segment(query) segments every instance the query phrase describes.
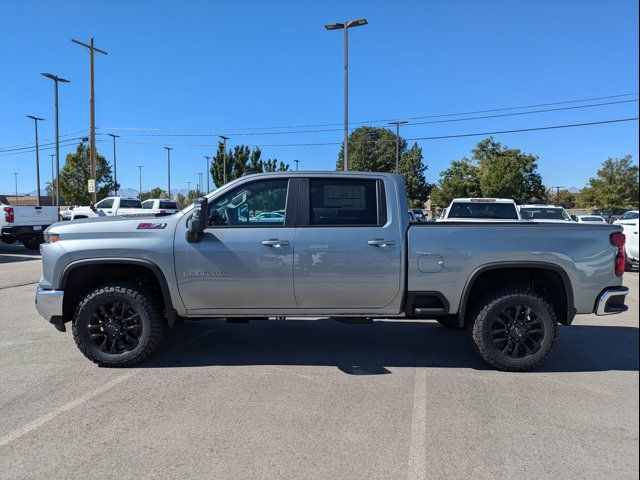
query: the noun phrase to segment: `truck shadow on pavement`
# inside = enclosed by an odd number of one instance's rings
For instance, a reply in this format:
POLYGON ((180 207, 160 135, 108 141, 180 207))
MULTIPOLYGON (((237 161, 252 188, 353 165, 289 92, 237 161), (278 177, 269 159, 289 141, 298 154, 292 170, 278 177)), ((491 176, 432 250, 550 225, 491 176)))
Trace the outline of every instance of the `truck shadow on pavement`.
POLYGON ((20 244, 7 245, 0 241, 0 264, 14 263, 17 262, 37 260, 41 259, 40 252, 37 250, 28 250, 20 244))
MULTIPOLYGON (((164 340, 152 358, 138 368, 221 366, 282 365, 334 366, 346 373, 354 375, 376 375, 393 373, 386 368, 400 367, 467 368, 482 370, 492 369, 474 352, 466 331, 449 330, 434 322, 384 321, 368 325, 346 325, 331 319, 310 320, 256 321, 245 324, 230 324, 223 320, 188 321, 167 332, 164 340)), ((639 363, 638 346, 638 329, 630 327, 575 326, 561 328, 557 347, 538 372, 571 372, 616 370, 637 371, 639 363)))

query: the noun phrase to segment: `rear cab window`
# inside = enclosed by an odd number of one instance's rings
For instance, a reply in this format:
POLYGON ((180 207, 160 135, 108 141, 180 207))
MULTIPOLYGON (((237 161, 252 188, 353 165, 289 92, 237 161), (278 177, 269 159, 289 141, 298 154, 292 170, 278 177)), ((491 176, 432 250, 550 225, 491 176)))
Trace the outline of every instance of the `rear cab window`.
POLYGON ((120 202, 120 208, 142 208, 142 206, 140 200, 132 199, 121 199, 120 202))
POLYGON ((515 204, 508 203, 476 202, 456 202, 451 205, 447 218, 484 219, 517 220, 519 219, 515 204))
MULTIPOLYGON (((176 210, 178 209, 176 202, 172 201, 160 201, 159 204, 159 209, 176 210)), ((144 205, 143 203, 143 207, 144 209, 144 205)))

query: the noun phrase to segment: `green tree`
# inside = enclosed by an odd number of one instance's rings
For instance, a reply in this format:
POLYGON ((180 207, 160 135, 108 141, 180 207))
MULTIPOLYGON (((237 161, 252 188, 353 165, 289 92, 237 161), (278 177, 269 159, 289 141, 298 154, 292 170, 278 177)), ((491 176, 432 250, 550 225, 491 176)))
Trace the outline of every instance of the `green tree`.
MULTIPOLYGON (((88 205, 91 200, 91 195, 88 191, 88 183, 90 171, 90 163, 89 148, 82 141, 78 146, 75 152, 69 153, 66 157, 65 164, 60 173, 60 194, 62 199, 69 205, 75 204, 82 205, 88 205)), ((104 156, 96 152, 96 192, 98 201, 107 196, 114 189, 114 185, 111 168, 104 156)))
POLYGON ((639 167, 634 163, 631 154, 621 158, 609 158, 603 162, 602 167, 597 171, 597 175, 589 180, 588 184, 581 192, 578 198, 579 205, 586 207, 593 207, 620 212, 631 209, 638 209, 639 199, 639 167))
POLYGON ((566 189, 560 189, 556 193, 550 192, 548 196, 549 202, 555 205, 559 205, 568 208, 573 208, 576 202, 576 195, 568 190, 566 189))
MULTIPOLYGON (((349 150, 348 167, 350 171, 381 172, 394 172, 396 161, 396 146, 398 137, 390 130, 385 128, 364 126, 356 129, 349 135, 349 150)), ((425 173, 427 169, 423 162, 423 155, 421 147, 415 142, 409 149, 406 139, 399 137, 400 155, 399 173, 404 174, 407 194, 409 204, 414 207, 421 207, 428 197, 431 187, 426 180, 425 173)), ((336 170, 343 170, 344 160, 344 149, 342 146, 336 164, 336 170)))
POLYGON ((546 200, 546 192, 543 186, 541 177, 537 170, 537 156, 530 154, 524 153, 519 149, 511 149, 490 137, 477 144, 476 148, 472 150, 473 160, 480 170, 480 187, 483 197, 497 197, 514 199, 517 203, 521 203, 532 200, 546 200))
POLYGON ((140 196, 141 201, 145 201, 145 200, 153 198, 154 199, 163 199, 168 198, 166 191, 159 187, 156 187, 146 192, 142 192, 140 196))
MULTIPOLYGON (((256 172, 289 171, 289 165, 274 159, 262 160, 260 147, 254 147, 253 151, 249 146, 243 145, 238 145, 231 150, 227 151, 226 160, 226 174, 227 182, 240 177, 250 169, 256 172)), ((219 142, 216 154, 212 161, 210 173, 215 185, 219 187, 224 184, 224 147, 222 142, 219 142)))
POLYGON ((187 201, 187 197, 181 193, 178 193, 175 198, 177 204, 179 209, 181 209, 188 205, 187 201))
POLYGON ((433 189, 431 196, 432 202, 436 205, 443 208, 448 206, 454 198, 462 198, 477 197, 481 196, 480 181, 480 171, 478 167, 474 165, 472 161, 466 158, 461 159, 463 160, 451 162, 451 166, 446 170, 441 172, 437 187, 433 189))

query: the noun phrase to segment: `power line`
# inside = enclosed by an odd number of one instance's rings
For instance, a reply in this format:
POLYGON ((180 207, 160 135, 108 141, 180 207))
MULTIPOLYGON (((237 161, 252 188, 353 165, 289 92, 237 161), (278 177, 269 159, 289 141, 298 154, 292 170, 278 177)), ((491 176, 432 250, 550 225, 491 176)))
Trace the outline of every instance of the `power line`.
MULTIPOLYGON (((463 118, 459 118, 406 123, 407 126, 418 125, 448 123, 486 119, 535 114, 598 107, 638 102, 638 99, 631 99, 625 100, 583 105, 543 109, 520 112, 516 112, 488 115, 463 118)), ((330 129, 302 130, 294 131, 264 132, 253 132, 243 133, 237 132, 228 134, 235 136, 257 136, 276 135, 299 134, 334 132, 342 131, 342 128, 332 128, 330 129)), ((211 134, 199 133, 143 133, 137 134, 122 134, 123 137, 211 137, 211 134)), ((351 132, 356 129, 350 129, 351 132)))
MULTIPOLYGON (((28 143, 19 144, 3 147, 0 149, 0 153, 15 150, 19 150, 20 147, 29 148, 33 147, 33 142, 26 142, 28 143)), ((64 135, 60 135, 60 138, 67 137, 80 134, 87 131, 87 129, 83 129, 75 132, 66 134, 64 135)), ((42 139, 42 142, 46 142, 51 140, 55 140, 55 137, 48 138, 42 139)), ((49 143, 42 143, 42 145, 52 145, 56 143, 53 141, 49 143)))
MULTIPOLYGON (((562 101, 507 107, 462 112, 409 117, 407 116, 402 116, 403 119, 410 120, 417 120, 435 118, 440 118, 487 113, 516 110, 528 108, 536 108, 581 103, 590 101, 605 100, 639 95, 637 93, 629 93, 562 101)), ((195 131, 210 132, 236 130, 238 131, 261 130, 283 129, 292 128, 313 128, 337 126, 341 126, 343 123, 326 123, 324 124, 286 125, 259 127, 251 127, 233 128, 229 127, 209 128, 189 128, 185 129, 169 128, 147 128, 125 127, 101 127, 101 130, 119 130, 142 131, 195 131)), ((386 119, 368 120, 348 123, 354 125, 373 123, 383 123, 396 120, 398 118, 384 118, 386 119)))
MULTIPOLYGON (((620 123, 638 120, 639 116, 626 118, 599 121, 567 124, 546 126, 517 129, 494 131, 435 136, 406 138, 407 141, 432 140, 458 138, 504 134, 513 133, 537 131, 599 125, 608 124, 620 123)), ((256 147, 288 147, 311 146, 324 146, 341 145, 343 142, 318 142, 316 143, 301 143, 279 144, 250 144, 247 146, 256 147)), ((170 144, 164 143, 133 141, 122 141, 121 143, 140 145, 165 145, 181 147, 210 147, 210 144, 196 144, 174 143, 170 144)), ((366 140, 364 141, 355 141, 351 144, 377 143, 380 140, 366 140)))
MULTIPOLYGON (((7 156, 24 154, 31 153, 35 152, 35 148, 33 147, 29 150, 25 150, 7 153, 5 152, 0 152, 0 157, 4 157, 7 156)), ((81 140, 81 137, 73 139, 67 139, 60 143, 60 147, 76 146, 78 140, 81 140), (71 142, 69 143, 62 143, 64 142, 71 142)), ((49 150, 55 150, 55 143, 54 145, 44 148, 40 147, 40 151, 49 150)), ((105 141, 103 140, 96 140, 97 142, 102 143, 105 141)))

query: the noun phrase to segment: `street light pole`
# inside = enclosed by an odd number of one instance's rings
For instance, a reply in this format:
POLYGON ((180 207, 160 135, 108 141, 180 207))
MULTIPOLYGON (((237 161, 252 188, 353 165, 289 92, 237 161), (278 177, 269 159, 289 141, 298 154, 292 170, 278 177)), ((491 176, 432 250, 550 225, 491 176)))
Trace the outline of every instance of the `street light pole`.
POLYGON ((167 164, 168 184, 168 188, 167 193, 170 200, 171 198, 171 175, 170 177, 171 162, 170 152, 174 149, 170 147, 164 147, 167 151, 167 164))
POLYGON ((112 134, 108 134, 108 136, 111 136, 113 140, 113 154, 114 176, 114 196, 118 196, 117 172, 116 150, 116 138, 117 138, 121 137, 118 135, 112 134))
POLYGON ((56 187, 55 187, 54 166, 54 160, 55 154, 50 154, 51 160, 51 184, 52 204, 53 202, 54 197, 55 199, 55 193, 56 187))
POLYGON ((40 180, 39 152, 38 131, 38 121, 43 121, 44 119, 30 115, 26 116, 26 117, 34 120, 35 128, 35 143, 36 163, 37 185, 37 189, 38 205, 41 206, 40 180))
POLYGON ((300 170, 299 169, 299 166, 300 160, 294 160, 294 161, 296 164, 296 171, 300 170))
POLYGON ((139 199, 142 200, 142 171, 143 165, 138 165, 139 171, 139 199))
POLYGON ((53 80, 54 82, 54 94, 55 116, 55 145, 56 167, 56 205, 59 209, 60 204, 59 185, 60 166, 59 149, 59 137, 58 92, 58 83, 69 83, 69 80, 67 80, 49 73, 42 73, 42 75, 53 80))
POLYGON ((207 183, 207 193, 211 192, 210 191, 210 175, 211 177, 210 170, 210 165, 209 161, 211 157, 209 156, 204 156, 205 160, 206 158, 206 163, 207 169, 206 167, 207 183))
POLYGON ((198 195, 200 192, 200 188, 203 188, 203 184, 202 181, 203 177, 203 173, 202 172, 198 172, 199 179, 198 188, 198 195))
POLYGON ((19 203, 18 196, 17 177, 19 173, 17 172, 13 172, 14 177, 15 189, 15 197, 16 207, 19 203))
POLYGON ((399 173, 400 153, 400 125, 409 123, 405 120, 399 120, 397 121, 387 123, 390 125, 396 125, 396 158, 395 173, 399 173))
POLYGON ((227 159, 226 161, 227 155, 227 140, 230 138, 223 135, 219 135, 219 136, 223 141, 223 184, 227 184, 227 174, 226 170, 227 159))
POLYGON ((329 30, 333 30, 344 29, 344 159, 344 171, 348 171, 348 29, 354 27, 366 25, 368 23, 366 19, 360 19, 352 21, 347 21, 343 23, 338 23, 325 25, 325 29, 329 30))
MULTIPOLYGON (((94 84, 94 51, 106 55, 107 55, 107 52, 97 48, 94 45, 94 38, 91 36, 89 45, 74 39, 71 39, 71 41, 88 49, 90 54, 90 179, 95 181, 96 175, 96 157, 95 134, 95 107, 94 84)), ((91 195, 93 204, 95 204, 97 200, 97 194, 95 188, 91 195)))

